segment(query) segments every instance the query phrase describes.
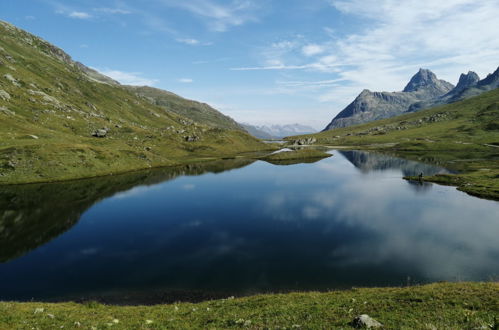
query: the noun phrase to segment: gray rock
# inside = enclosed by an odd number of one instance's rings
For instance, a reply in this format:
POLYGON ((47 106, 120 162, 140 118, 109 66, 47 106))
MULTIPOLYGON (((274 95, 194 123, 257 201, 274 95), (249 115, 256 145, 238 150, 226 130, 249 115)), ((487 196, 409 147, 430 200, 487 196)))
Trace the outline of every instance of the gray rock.
POLYGON ((195 135, 191 136, 185 136, 184 138, 186 142, 194 142, 199 140, 199 137, 195 135))
POLYGON ((5 73, 4 78, 13 84, 17 87, 20 87, 20 85, 18 81, 11 75, 10 74, 6 74, 5 73))
POLYGON ((295 140, 293 144, 296 145, 309 145, 314 144, 317 140, 314 138, 305 138, 301 139, 295 140))
POLYGON ((5 107, 1 106, 0 107, 0 112, 4 114, 14 116, 15 114, 14 112, 5 107))
POLYGON ((106 137, 109 130, 108 128, 101 128, 103 129, 98 129, 93 132, 92 135, 92 136, 101 138, 106 137))
POLYGON ((9 160, 5 166, 7 168, 11 169, 15 169, 17 164, 14 161, 10 160, 9 160))
POLYGON ((384 326, 379 322, 368 315, 367 314, 363 314, 358 316, 352 321, 352 326, 356 328, 368 328, 366 329, 375 328, 380 328, 384 326))
POLYGON ((5 101, 9 101, 11 97, 10 94, 9 94, 5 91, 4 90, 0 90, 0 98, 4 100, 5 101))

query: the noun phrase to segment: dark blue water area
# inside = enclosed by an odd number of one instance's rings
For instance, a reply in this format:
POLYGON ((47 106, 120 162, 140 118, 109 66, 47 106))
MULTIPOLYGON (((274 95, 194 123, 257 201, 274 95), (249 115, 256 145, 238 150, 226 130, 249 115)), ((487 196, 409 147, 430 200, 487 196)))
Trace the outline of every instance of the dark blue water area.
POLYGON ((184 292, 204 293, 223 296, 296 290, 323 290, 347 288, 354 286, 396 286, 437 281, 470 281, 497 280, 499 276, 499 203, 472 197, 451 187, 402 180, 403 175, 445 173, 445 169, 398 158, 362 152, 335 152, 333 157, 313 163, 281 166, 259 161, 231 169, 231 164, 222 164, 222 169, 189 169, 160 175, 151 180, 151 173, 140 177, 113 178, 113 182, 105 183, 106 178, 63 185, 39 186, 33 191, 16 192, 15 188, 0 195, 13 201, 5 206, 0 234, 3 261, 0 265, 0 300, 58 299, 139 294, 143 296, 184 292), (31 202, 37 194, 45 196, 38 202, 31 202))

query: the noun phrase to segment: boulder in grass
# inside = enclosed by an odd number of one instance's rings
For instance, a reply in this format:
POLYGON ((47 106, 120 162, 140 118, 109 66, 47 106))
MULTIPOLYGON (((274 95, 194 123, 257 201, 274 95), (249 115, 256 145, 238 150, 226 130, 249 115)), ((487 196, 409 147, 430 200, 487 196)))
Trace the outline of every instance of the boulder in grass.
POLYGON ((367 329, 376 328, 382 328, 383 326, 382 324, 368 315, 367 314, 363 314, 358 316, 352 321, 352 325, 354 328, 358 328, 362 329, 367 328, 367 329))
POLYGON ((93 132, 92 135, 92 136, 100 138, 102 138, 106 137, 109 130, 108 128, 101 128, 103 129, 98 129, 93 132))

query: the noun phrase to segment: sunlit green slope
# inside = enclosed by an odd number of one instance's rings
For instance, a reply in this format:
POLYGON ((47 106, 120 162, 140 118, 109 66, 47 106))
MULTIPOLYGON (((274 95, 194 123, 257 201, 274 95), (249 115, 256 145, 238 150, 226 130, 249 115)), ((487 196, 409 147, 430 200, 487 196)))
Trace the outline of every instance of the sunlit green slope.
POLYGON ((14 183, 58 180, 103 175, 137 169, 174 164, 213 157, 222 157, 242 152, 265 149, 270 147, 242 131, 224 129, 189 120, 155 105, 109 79, 109 83, 103 83, 101 77, 89 73, 88 69, 73 60, 60 49, 36 37, 5 22, 0 21, 0 183, 14 183), (106 137, 94 137, 95 133, 106 137))

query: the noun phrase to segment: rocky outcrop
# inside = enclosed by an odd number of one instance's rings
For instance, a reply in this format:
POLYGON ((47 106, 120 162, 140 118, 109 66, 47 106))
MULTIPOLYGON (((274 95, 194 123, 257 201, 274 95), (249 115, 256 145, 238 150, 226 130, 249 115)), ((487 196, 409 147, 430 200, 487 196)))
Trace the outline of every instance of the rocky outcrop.
POLYGON ((407 111, 411 105, 417 102, 426 101, 444 95, 453 89, 453 85, 443 80, 439 80, 433 72, 425 69, 420 69, 411 79, 402 92, 372 92, 368 90, 362 91, 356 99, 336 116, 324 130, 330 130, 336 128, 345 127, 381 119, 393 117, 401 114, 407 111))
POLYGON ((0 99, 4 100, 5 101, 9 101, 11 97, 10 94, 9 94, 5 91, 0 89, 0 99))
POLYGON ((109 131, 109 128, 101 128, 103 129, 98 129, 93 132, 92 135, 94 137, 102 138, 106 137, 109 131))
POLYGON ((379 322, 368 315, 367 314, 363 314, 358 316, 352 321, 352 325, 354 328, 361 329, 380 328, 384 326, 379 322))
POLYGON ((295 145, 311 145, 317 142, 318 141, 314 138, 308 137, 310 138, 305 138, 294 140, 293 143, 295 145))

